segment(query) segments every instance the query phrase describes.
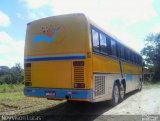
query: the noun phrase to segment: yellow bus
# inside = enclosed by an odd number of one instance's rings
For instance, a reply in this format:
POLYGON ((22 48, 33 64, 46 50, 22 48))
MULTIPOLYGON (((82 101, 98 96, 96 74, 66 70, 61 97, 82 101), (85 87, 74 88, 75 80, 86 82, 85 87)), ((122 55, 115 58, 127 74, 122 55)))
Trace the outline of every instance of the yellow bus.
POLYGON ((65 99, 71 101, 79 101, 96 102, 110 100, 111 104, 115 105, 124 99, 125 94, 134 90, 142 88, 142 58, 139 54, 122 43, 113 36, 99 27, 90 20, 83 14, 79 13, 75 14, 71 14, 55 16, 36 20, 27 24, 27 29, 25 43, 24 64, 25 78, 25 82, 24 95, 28 96, 39 97, 45 98, 53 100, 61 100, 65 99))

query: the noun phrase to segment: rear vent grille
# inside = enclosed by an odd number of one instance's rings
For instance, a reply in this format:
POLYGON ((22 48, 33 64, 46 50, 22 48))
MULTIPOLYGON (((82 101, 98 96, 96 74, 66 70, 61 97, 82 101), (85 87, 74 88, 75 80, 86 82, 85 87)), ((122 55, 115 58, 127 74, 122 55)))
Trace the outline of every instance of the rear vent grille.
POLYGON ((95 88, 94 86, 95 90, 95 96, 97 96, 105 94, 105 76, 95 76, 95 88))
POLYGON ((84 82, 84 61, 75 61, 73 62, 74 70, 74 82, 84 82))
POLYGON ((31 63, 25 63, 25 86, 31 86, 32 85, 31 82, 31 63))

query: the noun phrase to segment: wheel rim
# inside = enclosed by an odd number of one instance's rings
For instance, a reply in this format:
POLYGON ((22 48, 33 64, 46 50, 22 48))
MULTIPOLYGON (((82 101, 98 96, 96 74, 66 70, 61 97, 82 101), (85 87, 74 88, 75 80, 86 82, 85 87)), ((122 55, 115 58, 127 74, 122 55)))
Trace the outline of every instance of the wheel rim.
POLYGON ((121 99, 125 98, 124 97, 124 93, 125 93, 123 84, 121 87, 121 91, 120 96, 121 94, 121 99))
POLYGON ((139 90, 141 90, 142 86, 141 81, 139 81, 139 90))
POLYGON ((115 103, 118 103, 119 99, 119 92, 117 84, 114 89, 114 93, 115 103))

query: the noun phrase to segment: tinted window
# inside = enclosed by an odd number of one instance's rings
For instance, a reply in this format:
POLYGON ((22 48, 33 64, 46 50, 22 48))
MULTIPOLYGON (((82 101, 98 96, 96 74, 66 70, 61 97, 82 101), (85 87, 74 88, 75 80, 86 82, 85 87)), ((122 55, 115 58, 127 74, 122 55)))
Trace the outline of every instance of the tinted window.
POLYGON ((134 62, 134 53, 132 51, 130 55, 131 55, 131 61, 134 62))
POLYGON ((101 52, 106 53, 107 53, 107 45, 106 38, 104 34, 100 33, 100 42, 101 52))
POLYGON ((139 57, 139 64, 142 65, 142 57, 139 57))
POLYGON ((106 35, 107 47, 107 53, 110 54, 111 54, 111 39, 107 36, 106 35))
POLYGON ((93 29, 92 28, 92 32, 93 46, 93 50, 95 51, 99 51, 100 50, 99 41, 99 36, 97 31, 93 29))
POLYGON ((112 55, 116 56, 117 54, 117 53, 116 50, 117 52, 116 47, 116 42, 113 40, 111 40, 111 49, 112 55))
POLYGON ((136 54, 134 52, 133 56, 134 58, 133 62, 134 61, 135 64, 136 62, 136 54))
POLYGON ((138 63, 138 59, 136 54, 135 57, 135 63, 138 63))
POLYGON ((140 62, 139 57, 140 56, 136 55, 136 63, 139 64, 140 62))
POLYGON ((126 55, 126 60, 129 60, 130 52, 126 47, 125 51, 126 55))
POLYGON ((120 43, 117 43, 118 47, 117 45, 117 52, 118 50, 117 56, 120 57, 120 51, 121 53, 120 48, 120 43))
POLYGON ((124 59, 124 48, 121 44, 120 51, 120 57, 124 59))
POLYGON ((134 62, 137 63, 137 56, 138 55, 134 54, 134 62))
POLYGON ((130 50, 129 60, 132 62, 132 52, 130 50))
POLYGON ((124 47, 124 59, 127 60, 128 59, 127 50, 128 52, 127 48, 124 47))

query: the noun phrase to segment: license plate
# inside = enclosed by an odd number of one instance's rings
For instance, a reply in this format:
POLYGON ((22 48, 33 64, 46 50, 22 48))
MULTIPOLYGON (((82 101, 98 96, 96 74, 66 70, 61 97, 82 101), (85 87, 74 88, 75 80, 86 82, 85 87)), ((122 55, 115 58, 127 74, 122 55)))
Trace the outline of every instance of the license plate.
POLYGON ((45 94, 47 96, 56 96, 56 92, 52 91, 46 91, 45 94))

